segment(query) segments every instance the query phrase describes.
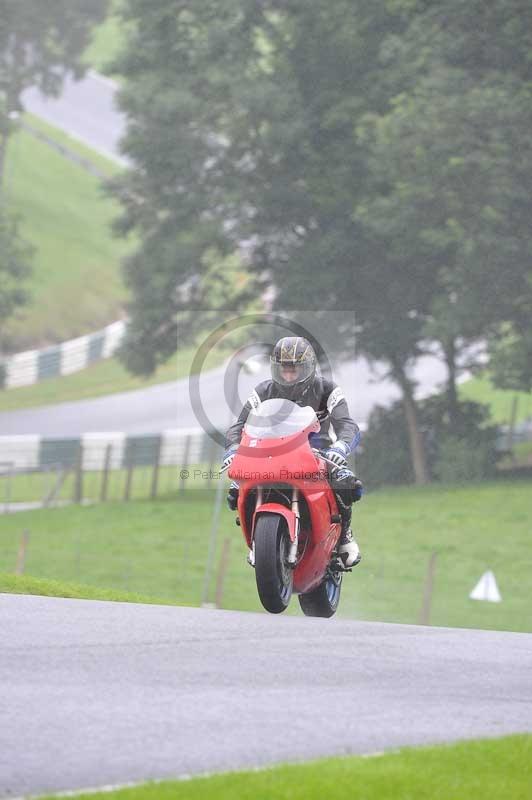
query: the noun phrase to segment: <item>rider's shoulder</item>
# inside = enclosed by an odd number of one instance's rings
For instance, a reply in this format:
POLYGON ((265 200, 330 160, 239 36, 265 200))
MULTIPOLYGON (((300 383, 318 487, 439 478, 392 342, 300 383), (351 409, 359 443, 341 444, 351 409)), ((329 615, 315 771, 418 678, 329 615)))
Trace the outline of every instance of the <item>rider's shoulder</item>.
POLYGON ((262 400, 267 399, 272 380, 265 380, 257 385, 247 400, 251 408, 257 408, 262 400))
POLYGON ((341 388, 335 381, 326 378, 322 378, 322 391, 323 395, 327 400, 331 394, 335 392, 344 394, 341 388))
POLYGON ((340 386, 332 380, 324 379, 323 382, 323 398, 326 402, 327 410, 331 413, 334 408, 343 400, 345 400, 345 394, 340 386))
POLYGON ((258 384, 255 388, 255 391, 258 395, 261 400, 266 399, 271 387, 272 387, 273 381, 267 379, 258 384))

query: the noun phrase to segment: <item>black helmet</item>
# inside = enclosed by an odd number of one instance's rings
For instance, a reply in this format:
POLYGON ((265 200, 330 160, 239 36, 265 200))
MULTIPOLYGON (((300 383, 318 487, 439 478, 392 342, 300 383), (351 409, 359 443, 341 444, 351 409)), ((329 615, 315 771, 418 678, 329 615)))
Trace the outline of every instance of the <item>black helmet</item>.
POLYGON ((309 341, 302 337, 292 336, 294 337, 284 337, 277 342, 270 358, 272 378, 279 390, 282 397, 296 401, 304 395, 314 380, 316 369, 316 355, 309 341))

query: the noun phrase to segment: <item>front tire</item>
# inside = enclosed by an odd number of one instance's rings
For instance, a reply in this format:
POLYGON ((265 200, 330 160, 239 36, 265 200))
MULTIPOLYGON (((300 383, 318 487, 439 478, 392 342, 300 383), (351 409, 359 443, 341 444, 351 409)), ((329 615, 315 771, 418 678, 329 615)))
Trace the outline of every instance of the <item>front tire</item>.
POLYGON ((284 517, 276 514, 266 514, 258 517, 254 532, 255 552, 255 572, 258 594, 264 608, 271 613, 281 613, 287 608, 292 594, 293 580, 293 571, 288 563, 288 556, 290 545, 290 539, 284 517))
POLYGON ((329 573, 323 582, 315 589, 305 594, 300 594, 298 599, 303 613, 307 616, 327 618, 331 617, 336 613, 340 599, 342 580, 342 573, 329 573))

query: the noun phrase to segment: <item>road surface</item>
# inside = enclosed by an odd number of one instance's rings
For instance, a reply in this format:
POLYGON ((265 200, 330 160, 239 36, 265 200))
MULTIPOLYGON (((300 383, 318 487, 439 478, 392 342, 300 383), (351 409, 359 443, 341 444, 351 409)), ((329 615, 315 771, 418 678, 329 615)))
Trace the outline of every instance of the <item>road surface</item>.
POLYGON ((236 612, 9 595, 0 595, 0 629, 3 635, 0 668, 0 798, 83 788, 304 760, 329 755, 372 753, 402 746, 532 731, 532 635, 459 629, 428 628, 337 619, 325 620, 236 612))
POLYGON ((75 81, 70 78, 66 79, 63 92, 59 98, 44 97, 37 88, 27 89, 22 96, 22 103, 24 108, 54 126, 63 130, 67 133, 103 155, 120 163, 127 163, 119 150, 119 141, 125 132, 126 119, 116 106, 115 97, 117 84, 113 81, 90 70, 83 80, 75 81))

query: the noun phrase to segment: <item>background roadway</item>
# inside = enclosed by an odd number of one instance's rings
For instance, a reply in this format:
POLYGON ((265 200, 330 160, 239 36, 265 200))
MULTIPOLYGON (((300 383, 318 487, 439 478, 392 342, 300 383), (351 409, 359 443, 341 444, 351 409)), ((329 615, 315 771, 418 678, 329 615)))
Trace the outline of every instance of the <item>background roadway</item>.
MULTIPOLYGON (((122 431, 130 434, 157 433, 164 430, 180 428, 196 428, 200 426, 189 392, 189 380, 185 379, 130 392, 116 394, 94 399, 0 414, 0 435, 36 434, 48 437, 69 437, 91 432, 122 431)), ((365 360, 359 359, 343 365, 332 374, 345 392, 352 415, 356 421, 364 423, 375 403, 386 404, 400 396, 397 387, 388 380, 377 381, 365 360)), ((270 376, 268 367, 262 367, 259 373, 252 375, 240 371, 239 382, 239 398, 234 409, 230 409, 224 394, 224 382, 225 366, 203 373, 200 380, 201 404, 211 424, 225 430, 236 415, 256 384, 270 376)), ((419 360, 415 373, 419 382, 419 394, 429 394, 444 380, 444 366, 434 358, 427 357, 419 360)))

